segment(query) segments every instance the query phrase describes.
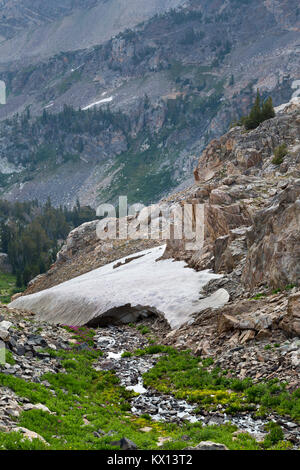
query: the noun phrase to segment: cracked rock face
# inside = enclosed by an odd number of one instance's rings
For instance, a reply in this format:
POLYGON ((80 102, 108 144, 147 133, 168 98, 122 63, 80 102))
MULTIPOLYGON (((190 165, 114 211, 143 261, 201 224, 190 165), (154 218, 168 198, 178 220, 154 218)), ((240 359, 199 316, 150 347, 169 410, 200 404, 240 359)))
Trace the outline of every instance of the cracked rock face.
POLYGON ((264 284, 274 289, 300 284, 300 147, 299 143, 300 129, 300 103, 293 102, 278 113, 275 118, 266 121, 253 131, 246 132, 240 127, 235 127, 218 140, 213 140, 200 157, 195 173, 197 187, 185 193, 185 203, 205 204, 205 227, 204 246, 198 252, 188 253, 184 248, 184 240, 179 243, 172 240, 167 243, 167 256, 186 260, 190 265, 200 269, 211 268, 216 272, 236 275, 246 290, 254 290, 264 284), (287 153, 281 165, 273 164, 275 148, 284 143, 287 147, 287 153))
POLYGON ((289 297, 288 305, 287 310, 287 314, 281 323, 281 327, 290 334, 295 334, 300 337, 300 292, 297 292, 289 297))
POLYGON ((248 253, 242 278, 242 282, 251 288, 262 283, 270 284, 276 288, 285 286, 289 284, 298 284, 300 276, 300 178, 289 185, 279 196, 274 202, 274 205, 258 212, 255 216, 252 228, 247 235, 248 253))

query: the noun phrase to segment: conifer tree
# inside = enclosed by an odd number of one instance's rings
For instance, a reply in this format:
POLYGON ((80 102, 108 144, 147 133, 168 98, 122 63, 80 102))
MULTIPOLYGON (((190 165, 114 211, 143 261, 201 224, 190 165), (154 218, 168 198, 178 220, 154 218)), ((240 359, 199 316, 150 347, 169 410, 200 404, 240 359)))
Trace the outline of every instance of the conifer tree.
POLYGON ((262 115, 262 120, 264 121, 275 117, 275 111, 273 105, 272 98, 270 97, 263 103, 261 115, 262 115))
POLYGON ((275 117, 275 111, 273 106, 272 97, 267 98, 263 103, 261 97, 259 90, 257 90, 256 100, 251 110, 249 115, 241 119, 239 124, 244 125, 247 130, 251 130, 257 128, 259 124, 267 120, 275 117))
POLYGON ((261 106, 261 97, 259 91, 260 90, 257 90, 257 94, 255 102, 253 107, 250 112, 249 116, 246 118, 245 122, 245 126, 247 130, 254 129, 262 122, 261 119, 262 115, 261 106))
POLYGON ((16 287, 20 288, 23 287, 23 283, 22 276, 19 270, 16 274, 16 287))

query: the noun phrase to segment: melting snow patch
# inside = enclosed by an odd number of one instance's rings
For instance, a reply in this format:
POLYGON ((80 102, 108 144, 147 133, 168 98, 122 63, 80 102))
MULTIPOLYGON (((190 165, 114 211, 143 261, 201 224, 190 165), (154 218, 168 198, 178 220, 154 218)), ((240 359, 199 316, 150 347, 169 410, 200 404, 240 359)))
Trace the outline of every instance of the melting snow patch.
POLYGON ((98 347, 106 349, 114 346, 115 345, 115 341, 113 338, 106 336, 102 336, 97 339, 97 345, 98 347))
POLYGON ((43 109, 47 109, 53 106, 54 104, 54 102, 52 102, 42 108, 43 109))
POLYGON ((21 166, 17 167, 12 163, 9 162, 7 158, 8 157, 3 156, 1 157, 0 158, 0 173, 7 175, 21 172, 23 168, 21 166))
POLYGON ((191 322, 195 313, 200 312, 207 308, 219 308, 229 301, 229 293, 224 289, 220 289, 210 296, 205 298, 199 298, 200 290, 211 280, 223 277, 208 270, 199 272, 187 267, 186 262, 169 259, 157 261, 163 253, 165 246, 161 246, 135 254, 135 259, 129 263, 125 263, 126 258, 119 260, 120 266, 115 270, 116 261, 46 290, 26 296, 20 297, 11 303, 10 307, 34 312, 39 319, 58 324, 84 325, 88 323, 107 324, 117 321, 129 322, 134 321, 140 316, 147 316, 147 312, 158 312, 164 315, 172 328, 177 328, 188 321, 191 322))
POLYGON ((82 64, 78 66, 79 67, 73 68, 71 69, 71 73, 75 72, 76 71, 85 65, 86 64, 82 64))
POLYGON ((87 110, 95 106, 100 105, 106 103, 112 102, 113 100, 113 96, 107 98, 105 98, 96 102, 92 103, 89 105, 83 108, 83 110, 87 110))

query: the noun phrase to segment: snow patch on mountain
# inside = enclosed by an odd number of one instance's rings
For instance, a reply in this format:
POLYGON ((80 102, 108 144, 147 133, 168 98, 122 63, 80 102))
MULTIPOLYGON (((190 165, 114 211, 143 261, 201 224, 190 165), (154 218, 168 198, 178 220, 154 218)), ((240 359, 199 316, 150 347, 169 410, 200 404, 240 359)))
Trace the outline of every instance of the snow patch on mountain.
POLYGON ((175 261, 171 259, 159 260, 165 249, 165 245, 151 249, 146 250, 106 265, 83 275, 46 290, 31 295, 20 297, 11 303, 10 307, 34 312, 38 319, 57 324, 82 325, 99 320, 101 325, 106 319, 108 323, 113 319, 125 322, 135 321, 140 315, 147 316, 147 311, 162 313, 173 329, 178 327, 185 323, 193 321, 193 314, 208 308, 216 308, 220 307, 229 301, 229 293, 224 289, 220 289, 208 297, 203 297, 199 291, 211 280, 223 277, 213 273, 209 270, 198 272, 188 267, 184 261, 175 261))
POLYGON ((113 100, 113 96, 109 96, 111 97, 105 98, 90 104, 87 106, 83 108, 83 110, 87 110, 95 106, 100 105, 106 103, 112 102, 113 100))
POLYGON ((21 165, 17 166, 10 162, 8 160, 5 156, 1 156, 3 157, 0 157, 0 173, 7 175, 9 174, 18 173, 22 171, 23 169, 21 165))

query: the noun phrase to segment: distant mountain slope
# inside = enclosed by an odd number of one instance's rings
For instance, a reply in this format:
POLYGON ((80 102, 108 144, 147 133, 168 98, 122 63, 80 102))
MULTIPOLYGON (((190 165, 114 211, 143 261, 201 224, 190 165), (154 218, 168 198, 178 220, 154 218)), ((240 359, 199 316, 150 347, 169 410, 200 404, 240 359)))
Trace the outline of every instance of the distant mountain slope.
POLYGON ((40 57, 46 57, 62 51, 75 50, 97 44, 109 39, 115 34, 142 21, 146 20, 157 13, 161 13, 170 8, 176 7, 184 3, 183 0, 46 0, 1 0, 0 5, 0 62, 5 62, 27 58, 40 57))
POLYGON ((74 204, 78 196, 83 204, 95 205, 104 201, 115 201, 119 194, 128 194, 130 202, 152 203, 173 189, 188 183, 197 158, 210 140, 223 134, 234 119, 248 111, 258 87, 264 97, 272 95, 275 105, 279 105, 300 93, 300 54, 298 1, 292 0, 283 2, 254 0, 189 0, 183 8, 155 16, 132 30, 127 30, 98 46, 62 53, 29 65, 19 61, 0 65, 0 78, 6 82, 8 91, 7 105, 0 107, 0 120, 10 119, 0 125, 0 187, 6 198, 26 200, 36 198, 46 201, 49 195, 55 204, 74 204), (97 121, 91 127, 71 126, 68 122, 70 115, 85 122, 97 121), (101 112, 93 114, 95 109, 109 107, 109 120, 102 119, 101 112), (48 117, 57 115, 57 120, 48 117), (57 128, 62 119, 63 125, 57 128), (14 117, 17 112, 22 116, 14 117))

